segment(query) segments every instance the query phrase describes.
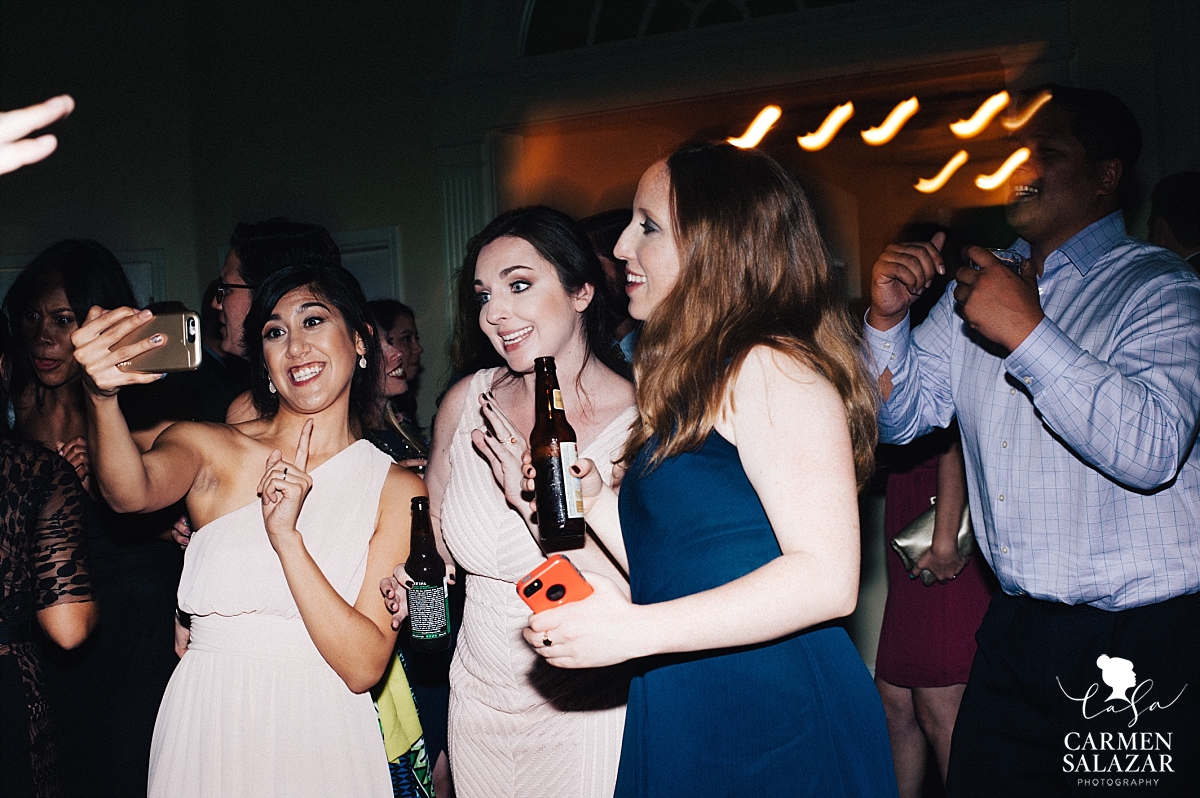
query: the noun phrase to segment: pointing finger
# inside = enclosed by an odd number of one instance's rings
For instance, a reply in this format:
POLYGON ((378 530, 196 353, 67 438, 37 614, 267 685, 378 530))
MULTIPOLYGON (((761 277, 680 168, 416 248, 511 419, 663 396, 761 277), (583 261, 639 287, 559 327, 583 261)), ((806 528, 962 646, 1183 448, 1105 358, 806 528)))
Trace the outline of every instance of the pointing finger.
POLYGON ((296 452, 295 465, 302 471, 307 471, 307 464, 311 439, 315 423, 311 418, 306 421, 301 432, 296 452))

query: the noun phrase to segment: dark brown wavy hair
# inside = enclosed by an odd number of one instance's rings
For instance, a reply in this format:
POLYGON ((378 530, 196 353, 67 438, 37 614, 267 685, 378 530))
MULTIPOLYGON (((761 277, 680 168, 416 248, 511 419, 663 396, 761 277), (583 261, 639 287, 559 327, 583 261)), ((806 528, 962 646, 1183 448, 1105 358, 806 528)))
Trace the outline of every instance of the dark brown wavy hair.
POLYGON ((843 399, 851 435, 858 483, 861 487, 873 472, 878 390, 860 354, 860 336, 851 319, 805 193, 795 178, 768 155, 723 143, 686 145, 666 160, 671 186, 672 225, 679 250, 680 270, 676 284, 647 321, 635 354, 634 369, 640 418, 635 424, 623 458, 628 464, 653 437, 660 442, 646 465, 651 469, 667 458, 699 448, 715 425, 730 382, 753 347, 764 345, 796 358, 828 379, 843 399))

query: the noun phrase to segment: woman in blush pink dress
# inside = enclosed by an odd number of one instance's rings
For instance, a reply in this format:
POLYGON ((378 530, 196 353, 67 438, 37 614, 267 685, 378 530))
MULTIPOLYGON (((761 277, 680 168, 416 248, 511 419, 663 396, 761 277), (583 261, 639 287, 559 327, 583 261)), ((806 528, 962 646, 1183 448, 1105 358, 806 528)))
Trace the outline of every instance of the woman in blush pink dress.
POLYGON ((358 282, 344 269, 290 266, 275 272, 257 288, 246 326, 258 418, 238 425, 180 422, 162 433, 147 453, 138 452, 115 403, 121 386, 154 380, 156 376, 122 371, 119 365, 162 341, 111 347, 151 318, 145 311, 91 309, 87 323, 75 333, 76 357, 86 370, 93 474, 109 503, 127 513, 156 509, 184 498, 197 528, 188 547, 178 595, 180 609, 192 616, 191 638, 160 706, 150 758, 149 796, 392 796, 387 760, 369 690, 379 680, 394 651, 395 633, 375 591, 379 581, 407 556, 411 497, 424 494, 424 482, 356 435, 353 419, 371 404, 378 382, 378 345, 358 282))

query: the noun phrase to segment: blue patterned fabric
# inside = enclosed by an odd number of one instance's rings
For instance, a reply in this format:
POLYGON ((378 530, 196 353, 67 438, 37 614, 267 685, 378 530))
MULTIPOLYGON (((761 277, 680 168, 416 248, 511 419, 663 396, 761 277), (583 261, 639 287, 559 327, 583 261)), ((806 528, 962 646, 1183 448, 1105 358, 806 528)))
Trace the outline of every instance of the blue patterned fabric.
MULTIPOLYGON (((616 793, 617 798, 698 798, 740 795, 886 798, 897 795, 883 708, 867 670, 843 628, 828 626, 758 645, 649 659, 631 685, 616 793)), ((624 478, 619 501, 634 602, 641 604, 661 602, 707 590, 737 579, 780 556, 780 548, 760 502, 744 472, 736 448, 713 431, 701 449, 669 459, 648 474, 642 472, 649 452, 643 451, 624 478)))
MULTIPOLYGON (((1141 606, 1200 590, 1200 457, 1192 448, 1200 418, 1200 279, 1182 258, 1127 236, 1120 211, 1086 228, 1047 257, 1038 287, 1046 317, 1018 349, 1007 356, 973 334, 954 312, 953 282, 928 318, 910 334, 905 322, 884 333, 866 326, 866 341, 879 373, 890 367, 895 388, 880 414, 881 440, 902 444, 957 416, 963 436, 972 517, 985 555, 1006 593, 1071 604, 1086 603, 1109 611, 1141 606)), ((1027 254, 1030 246, 1021 240, 1015 247, 1027 254)))

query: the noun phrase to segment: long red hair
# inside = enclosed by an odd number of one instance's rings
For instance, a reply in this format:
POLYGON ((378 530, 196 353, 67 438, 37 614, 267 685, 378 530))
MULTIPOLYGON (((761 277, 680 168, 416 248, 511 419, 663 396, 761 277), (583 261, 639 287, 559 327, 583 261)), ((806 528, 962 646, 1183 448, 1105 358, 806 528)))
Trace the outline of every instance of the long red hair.
POLYGON ((678 281, 644 326, 633 361, 640 418, 634 425, 624 456, 628 464, 653 437, 659 442, 647 465, 652 468, 667 458, 699 448, 714 427, 730 381, 753 346, 764 345, 793 356, 828 379, 843 399, 853 444, 858 485, 864 485, 873 470, 878 390, 861 357, 859 333, 853 324, 805 193, 795 178, 768 155, 723 144, 686 145, 666 160, 671 186, 672 222, 681 260, 678 281))

